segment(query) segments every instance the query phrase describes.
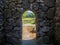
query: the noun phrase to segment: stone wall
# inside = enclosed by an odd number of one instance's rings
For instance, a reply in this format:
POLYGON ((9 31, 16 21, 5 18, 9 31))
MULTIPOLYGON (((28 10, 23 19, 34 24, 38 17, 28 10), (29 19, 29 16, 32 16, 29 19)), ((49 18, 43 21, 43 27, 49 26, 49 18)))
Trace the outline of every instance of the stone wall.
POLYGON ((40 0, 40 3, 39 1, 36 3, 39 3, 39 5, 38 9, 39 7, 37 17, 38 17, 37 24, 38 24, 37 27, 38 25, 37 30, 37 39, 38 45, 41 44, 53 45, 54 41, 53 42, 54 38, 54 23, 55 11, 55 2, 57 1, 53 0, 40 0))
POLYGON ((6 42, 5 40, 6 45, 21 45, 21 31, 22 27, 21 22, 21 18, 20 5, 20 0, 5 0, 5 9, 4 10, 5 14, 4 12, 5 18, 5 25, 4 23, 5 29, 5 33, 6 39, 5 37, 6 42))
MULTIPOLYGON (((37 43, 38 43, 38 45, 40 45, 40 44, 47 44, 48 45, 52 44, 53 45, 53 43, 54 41, 53 40, 54 40, 54 27, 55 25, 54 25, 54 16, 55 16, 55 0, 6 0, 4 1, 4 5, 5 7, 2 10, 4 9, 4 13, 1 11, 3 13, 2 16, 3 17, 3 14, 4 14, 4 18, 1 18, 2 21, 1 22, 2 25, 1 25, 1 28, 0 28, 2 31, 1 31, 1 35, 0 35, 2 40, 0 42, 5 41, 6 45, 21 45, 21 38, 23 37, 21 35, 22 35, 22 20, 21 19, 22 19, 22 13, 27 10, 30 10, 33 11, 36 14, 36 26, 37 26, 37 43), (2 23, 4 23, 4 26, 3 25, 2 23), (5 19, 3 20, 3 19, 5 19), (5 21, 3 22, 3 21, 5 21), (3 27, 4 27, 4 28, 3 27), (3 29, 2 29, 3 28, 3 29), (2 35, 2 36, 1 35, 2 35)), ((0 3, 2 3, 1 1, 0 3)), ((57 8, 59 10, 59 8, 57 8)), ((3 4, 2 7, 3 7, 3 4)), ((58 13, 59 14, 59 13, 58 13)), ((0 15, 1 16, 1 15, 0 15)), ((58 16, 59 17, 59 16, 58 16)), ((57 23, 58 24, 58 23, 57 23)), ((58 29, 58 28, 57 28, 58 29)), ((58 36, 59 37, 59 36, 58 36)), ((5 45, 5 44, 4 45, 5 45)))
POLYGON ((0 0, 0 45, 4 45, 5 40, 4 37, 5 35, 4 28, 3 24, 4 26, 4 0, 0 0))
POLYGON ((60 0, 56 0, 56 11, 55 22, 56 23, 55 30, 55 35, 56 41, 58 44, 56 45, 60 45, 60 0))

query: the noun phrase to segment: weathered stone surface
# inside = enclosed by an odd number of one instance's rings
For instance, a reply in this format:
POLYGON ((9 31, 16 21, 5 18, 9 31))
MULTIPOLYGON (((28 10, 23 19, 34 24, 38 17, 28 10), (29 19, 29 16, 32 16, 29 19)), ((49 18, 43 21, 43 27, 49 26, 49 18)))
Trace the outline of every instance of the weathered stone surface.
POLYGON ((55 6, 55 4, 56 0, 44 0, 45 5, 49 7, 51 7, 55 6))
POLYGON ((5 8, 6 14, 5 12, 6 15, 5 16, 6 20, 5 25, 5 29, 6 35, 5 33, 6 37, 6 45, 21 45, 21 21, 20 17, 21 15, 19 10, 17 9, 21 8, 17 5, 21 5, 20 4, 18 0, 6 0, 5 3, 6 3, 5 8))
POLYGON ((4 37, 4 33, 5 33, 3 29, 4 29, 3 22, 4 24, 4 9, 3 11, 4 7, 4 0, 0 0, 0 45, 4 45, 5 42, 3 41, 5 40, 4 37))
POLYGON ((55 25, 56 23, 55 30, 55 38, 58 45, 60 45, 60 0, 56 0, 56 13, 55 20, 56 18, 55 23, 56 21, 55 25))
MULTIPOLYGON (((0 0, 0 4, 1 2, 0 7, 0 12, 1 10, 0 15, 0 32, 1 30, 0 37, 1 35, 0 39, 0 43, 2 43, 4 41, 4 37, 2 36, 6 36, 5 39, 6 43, 5 41, 6 45, 21 45, 22 34, 21 30, 22 32, 22 19, 21 21, 22 17, 22 13, 27 10, 30 10, 34 11, 35 14, 36 12, 36 16, 37 22, 36 20, 37 24, 37 39, 38 45, 43 44, 41 45, 45 44, 43 45, 47 44, 46 45, 52 44, 53 45, 53 40, 52 42, 53 38, 52 39, 53 35, 53 22, 54 24, 53 20, 55 15, 55 6, 54 8, 55 4, 55 0, 32 0, 32 2, 30 2, 27 0, 5 0, 5 7, 4 7, 3 2, 4 1, 0 0), (3 7, 5 8, 4 11, 5 14, 4 15, 5 16, 4 18, 3 16, 3 7), (3 31, 3 25, 4 19, 5 18, 5 20, 4 26, 5 26, 3 31), (30 4, 32 4, 32 8, 30 9, 30 4), (4 31, 5 29, 5 33, 4 31)), ((58 36, 60 33, 58 33, 57 36, 58 37, 57 40, 59 39, 59 36, 58 36)), ((56 12, 59 14, 57 15, 60 15, 60 13, 58 13, 60 11, 56 12)), ((60 30, 57 28, 55 28, 59 30, 55 32, 57 32, 60 30)), ((59 10, 60 8, 56 8, 59 10)))
POLYGON ((41 44, 47 44, 48 45, 54 42, 52 41, 53 39, 53 33, 54 35, 53 30, 53 22, 54 24, 53 19, 55 15, 55 7, 54 9, 55 4, 55 0, 39 0, 42 2, 39 3, 40 7, 38 11, 38 15, 37 13, 38 17, 37 15, 38 19, 41 19, 37 21, 39 22, 36 24, 40 25, 38 27, 37 34, 38 32, 37 37, 40 42, 39 43, 39 44, 43 43, 41 44), (52 31, 51 32, 51 30, 52 30, 52 31), (39 37, 39 35, 40 35, 40 36, 39 37), (42 38, 41 39, 41 37, 42 37, 42 38), (42 40, 42 41, 41 42, 41 40, 42 40))

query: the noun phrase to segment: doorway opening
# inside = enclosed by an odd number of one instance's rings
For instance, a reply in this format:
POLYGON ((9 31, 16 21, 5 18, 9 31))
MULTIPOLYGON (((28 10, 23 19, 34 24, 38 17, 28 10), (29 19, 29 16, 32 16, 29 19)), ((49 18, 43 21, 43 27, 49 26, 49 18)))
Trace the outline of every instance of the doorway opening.
POLYGON ((29 10, 28 10, 24 12, 22 16, 22 45, 36 45, 36 20, 35 22, 36 18, 35 13, 33 11, 29 10))

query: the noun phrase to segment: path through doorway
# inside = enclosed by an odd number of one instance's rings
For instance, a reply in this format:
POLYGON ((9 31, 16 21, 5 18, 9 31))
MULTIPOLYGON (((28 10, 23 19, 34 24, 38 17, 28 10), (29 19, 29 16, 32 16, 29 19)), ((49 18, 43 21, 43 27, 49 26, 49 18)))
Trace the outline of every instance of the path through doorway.
POLYGON ((36 45, 36 29, 35 18, 36 20, 35 15, 32 11, 28 10, 29 11, 25 11, 23 14, 22 19, 23 26, 22 24, 22 45, 36 45))

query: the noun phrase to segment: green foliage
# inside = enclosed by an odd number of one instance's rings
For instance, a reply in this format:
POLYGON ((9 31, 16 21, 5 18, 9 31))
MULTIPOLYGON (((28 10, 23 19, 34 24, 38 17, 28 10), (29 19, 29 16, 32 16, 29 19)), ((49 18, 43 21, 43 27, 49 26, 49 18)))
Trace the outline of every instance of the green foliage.
POLYGON ((22 19, 22 23, 25 24, 35 24, 35 14, 31 11, 25 11, 23 14, 22 19))
POLYGON ((22 23, 25 24, 35 24, 35 18, 24 18, 23 20, 22 18, 22 23))
POLYGON ((34 18, 35 16, 35 15, 31 10, 30 12, 26 11, 23 13, 23 17, 21 18, 34 18))

